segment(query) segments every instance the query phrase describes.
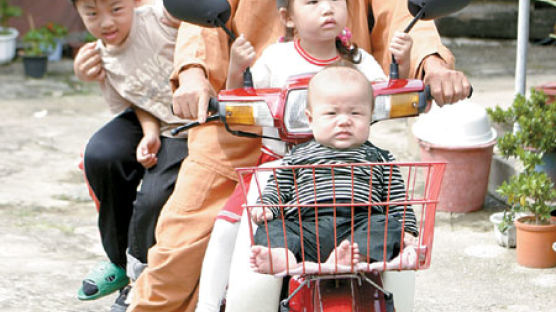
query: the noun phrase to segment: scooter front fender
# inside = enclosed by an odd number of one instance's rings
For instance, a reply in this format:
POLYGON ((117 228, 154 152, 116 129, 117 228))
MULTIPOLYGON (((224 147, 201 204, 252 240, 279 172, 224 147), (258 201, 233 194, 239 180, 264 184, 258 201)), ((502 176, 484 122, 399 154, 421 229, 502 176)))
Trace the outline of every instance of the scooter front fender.
MULTIPOLYGON (((358 278, 327 278, 323 279, 317 279, 302 287, 296 295, 292 297, 289 303, 289 312, 295 312, 373 312, 386 311, 386 305, 383 293, 369 283, 358 278)), ((299 287, 303 281, 303 277, 292 277, 289 286, 290 293, 299 287)), ((382 284, 380 274, 376 272, 371 273, 367 273, 367 277, 382 288, 382 284)))

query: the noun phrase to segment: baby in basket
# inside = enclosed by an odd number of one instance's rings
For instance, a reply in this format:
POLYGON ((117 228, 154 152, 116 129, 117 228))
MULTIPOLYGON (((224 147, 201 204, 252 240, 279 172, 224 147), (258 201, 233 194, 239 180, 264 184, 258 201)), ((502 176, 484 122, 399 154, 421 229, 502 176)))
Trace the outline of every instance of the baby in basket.
MULTIPOLYGON (((262 194, 261 203, 266 206, 251 208, 251 219, 259 224, 251 250, 250 263, 253 270, 259 273, 275 273, 294 270, 301 266, 300 261, 325 263, 347 267, 361 263, 371 263, 398 259, 406 267, 416 260, 407 258, 403 260, 398 257, 401 246, 414 246, 418 233, 414 211, 409 205, 374 205, 370 203, 403 201, 405 197, 404 182, 398 167, 384 164, 371 166, 352 166, 277 169, 269 179, 262 194), (351 202, 370 204, 351 207, 351 202), (298 206, 319 204, 318 210, 314 207, 298 206), (276 205, 286 205, 282 210, 276 205)), ((319 72, 310 80, 306 113, 314 136, 313 140, 296 146, 283 158, 282 166, 310 165, 328 165, 372 162, 377 163, 394 161, 392 154, 375 146, 368 141, 373 103, 372 87, 366 77, 352 66, 332 65, 319 72)))

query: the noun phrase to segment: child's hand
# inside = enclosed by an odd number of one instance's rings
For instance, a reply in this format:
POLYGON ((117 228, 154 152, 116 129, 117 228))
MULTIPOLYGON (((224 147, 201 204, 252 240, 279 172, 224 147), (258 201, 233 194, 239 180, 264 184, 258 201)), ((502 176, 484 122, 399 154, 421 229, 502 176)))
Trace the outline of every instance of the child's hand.
POLYGON ((78 52, 75 58, 74 63, 74 72, 78 79, 85 81, 103 81, 105 77, 105 72, 103 67, 101 58, 99 50, 97 48, 97 42, 91 42, 82 46, 78 52))
POLYGON ((409 64, 410 60, 410 53, 412 45, 412 39, 410 35, 406 33, 402 32, 396 32, 393 37, 390 46, 389 50, 392 54, 398 63, 399 64, 409 64))
POLYGON ((144 168, 150 168, 157 164, 157 158, 156 156, 160 148, 161 144, 160 139, 158 135, 145 135, 138 144, 136 152, 136 157, 138 162, 142 164, 144 168))
POLYGON ((251 215, 252 221, 256 223, 261 223, 265 221, 263 220, 271 220, 274 218, 272 213, 269 209, 261 207, 255 207, 251 209, 251 215))
POLYGON ((234 73, 241 73, 255 61, 256 54, 254 48, 249 41, 246 40, 242 33, 234 42, 231 47, 230 60, 230 71, 234 73))

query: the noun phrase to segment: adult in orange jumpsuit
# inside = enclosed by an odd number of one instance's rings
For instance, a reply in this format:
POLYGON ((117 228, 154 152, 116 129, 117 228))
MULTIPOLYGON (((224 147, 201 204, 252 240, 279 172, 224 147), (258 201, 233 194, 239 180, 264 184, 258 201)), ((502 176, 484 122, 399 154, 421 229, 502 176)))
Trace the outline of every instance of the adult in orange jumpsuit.
MULTIPOLYGON (((210 123, 190 130, 189 135, 189 156, 182 164, 174 191, 160 214, 156 231, 156 245, 149 250, 147 268, 137 281, 131 311, 195 311, 202 260, 215 218, 236 186, 237 180, 234 168, 254 165, 260 153, 260 140, 232 136, 219 123, 210 123)), ((229 39, 223 30, 214 28, 204 28, 182 22, 178 35, 174 64, 175 69, 171 80, 174 90, 174 113, 180 117, 205 121, 209 94, 224 88, 229 60, 229 39)), ((433 22, 419 21, 410 33, 414 42, 412 53, 411 73, 416 77, 423 77, 426 83, 431 85, 431 90, 438 104, 451 103, 467 97, 470 88, 467 78, 461 73, 453 69, 454 59, 450 51, 441 44, 440 38, 433 22)), ((349 27, 353 34, 352 41, 372 54, 387 72, 391 57, 387 48, 394 31, 402 31, 412 18, 407 9, 407 0, 348 0, 349 27), (368 16, 372 10, 374 25, 370 34, 368 16)), ((229 0, 232 10, 230 19, 227 24, 236 34, 243 34, 253 45, 258 54, 268 45, 277 41, 284 31, 284 26, 280 24, 274 0, 229 0)))

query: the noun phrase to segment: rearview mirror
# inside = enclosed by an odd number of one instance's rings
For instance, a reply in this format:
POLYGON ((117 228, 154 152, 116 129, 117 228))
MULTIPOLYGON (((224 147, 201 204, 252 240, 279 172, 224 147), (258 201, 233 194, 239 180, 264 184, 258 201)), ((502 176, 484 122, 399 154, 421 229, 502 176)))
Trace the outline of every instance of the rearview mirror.
POLYGON ((205 27, 221 27, 229 20, 231 9, 229 3, 225 0, 163 0, 163 4, 168 12, 175 17, 183 21, 205 27))
POLYGON ((470 0, 408 0, 408 8, 410 12, 414 16, 420 15, 419 14, 422 9, 423 12, 420 18, 424 20, 429 20, 445 16, 458 11, 469 4, 470 0))

